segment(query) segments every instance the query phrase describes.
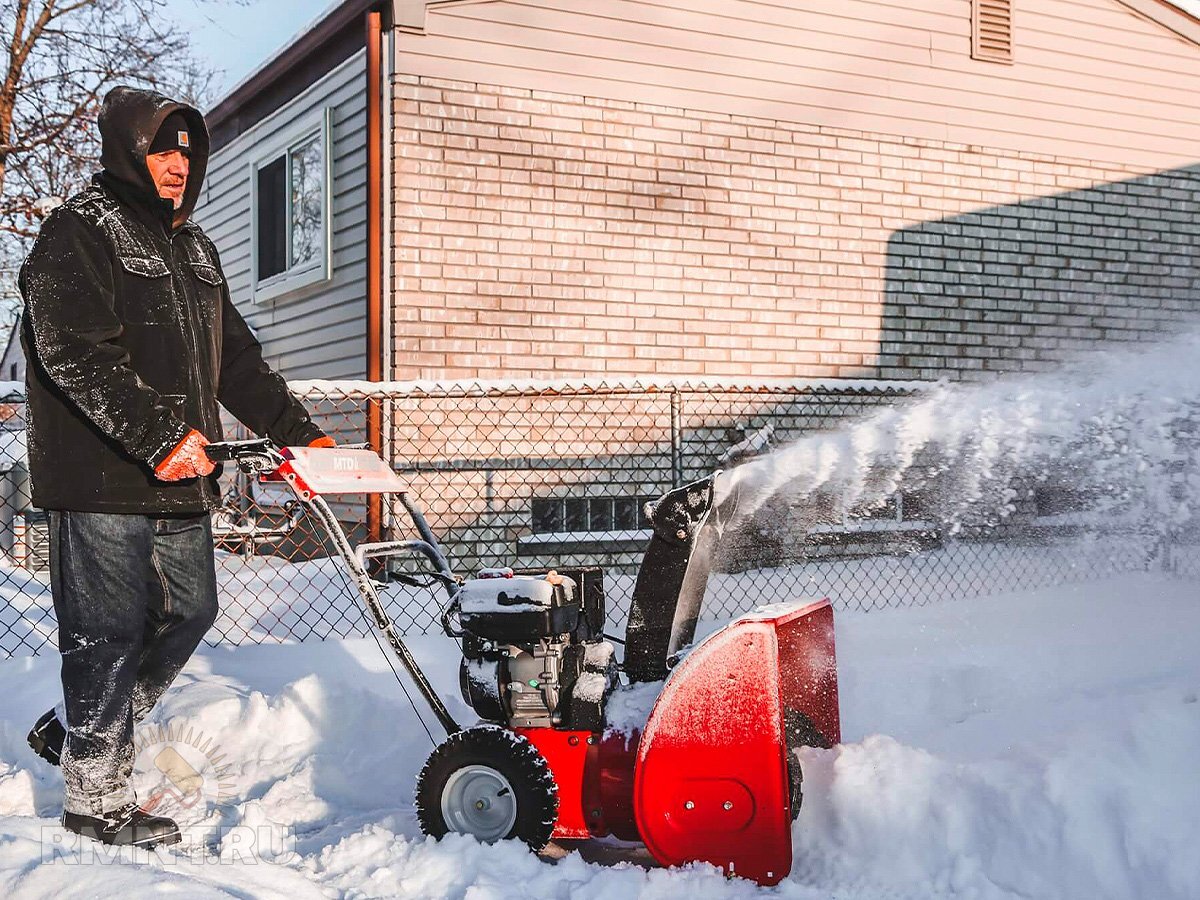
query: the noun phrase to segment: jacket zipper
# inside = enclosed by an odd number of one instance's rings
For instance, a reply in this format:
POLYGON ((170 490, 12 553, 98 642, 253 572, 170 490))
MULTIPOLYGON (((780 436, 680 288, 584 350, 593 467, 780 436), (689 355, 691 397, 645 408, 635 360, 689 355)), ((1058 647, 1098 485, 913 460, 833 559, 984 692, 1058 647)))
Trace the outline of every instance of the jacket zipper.
MULTIPOLYGON (((182 283, 182 276, 178 276, 178 263, 175 240, 178 232, 171 232, 168 237, 171 259, 172 280, 179 278, 179 300, 177 304, 180 315, 186 322, 186 326, 181 322, 185 343, 190 339, 190 360, 188 366, 189 379, 192 383, 200 410, 201 424, 205 431, 209 431, 211 424, 205 420, 204 393, 199 372, 200 366, 200 339, 195 322, 199 311, 190 309, 187 292, 182 283)), ((208 501, 214 497, 208 478, 202 476, 199 480, 202 499, 208 501)))

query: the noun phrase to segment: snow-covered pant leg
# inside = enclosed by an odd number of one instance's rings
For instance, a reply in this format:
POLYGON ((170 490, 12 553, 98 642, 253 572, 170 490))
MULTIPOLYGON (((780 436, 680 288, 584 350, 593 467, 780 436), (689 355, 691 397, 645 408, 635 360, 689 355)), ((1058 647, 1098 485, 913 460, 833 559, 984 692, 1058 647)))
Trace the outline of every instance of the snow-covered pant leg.
POLYGON ((51 512, 51 582, 58 623, 68 735, 62 758, 65 787, 64 809, 94 816, 133 800, 130 778, 133 760, 132 730, 136 711, 145 714, 178 673, 213 620, 217 609, 211 526, 208 515, 169 519, 99 513, 51 512))
POLYGON ((156 583, 150 590, 141 657, 133 697, 133 713, 135 721, 143 719, 174 680, 216 618, 218 605, 211 521, 209 514, 192 517, 154 520, 151 564, 156 583))
POLYGON ((152 521, 144 516, 55 511, 50 512, 51 587, 57 619, 67 732, 61 763, 65 786, 64 809, 93 816, 121 806, 134 799, 130 779, 132 764, 132 698, 142 646, 147 599, 145 571, 150 561, 152 521))

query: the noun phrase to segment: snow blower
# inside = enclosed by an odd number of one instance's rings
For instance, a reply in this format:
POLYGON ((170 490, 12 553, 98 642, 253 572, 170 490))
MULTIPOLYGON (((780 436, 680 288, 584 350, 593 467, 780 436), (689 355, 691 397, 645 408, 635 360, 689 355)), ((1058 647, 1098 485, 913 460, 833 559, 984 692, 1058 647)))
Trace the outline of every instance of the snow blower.
POLYGON ((416 812, 424 832, 438 838, 455 831, 488 842, 517 838, 539 851, 552 840, 617 839, 642 842, 656 861, 670 867, 700 860, 764 885, 777 884, 791 869, 791 825, 800 808, 802 779, 796 748, 833 746, 840 738, 832 610, 828 599, 771 605, 741 617, 692 646, 723 510, 737 503, 721 473, 669 492, 647 510, 653 532, 632 593, 623 667, 627 682, 664 682, 644 725, 623 731, 611 728, 605 714, 615 691, 625 690, 612 644, 604 635, 605 601, 602 569, 574 566, 534 573, 489 568, 468 579, 455 579, 431 529, 398 476, 370 449, 277 448, 262 440, 209 445, 209 455, 270 480, 284 480, 324 527, 352 577, 378 635, 388 643, 446 733, 421 770, 416 791, 416 812), (441 616, 443 630, 461 644, 460 687, 464 699, 483 722, 461 729, 411 656, 381 601, 368 561, 415 554, 425 558, 450 599, 441 616), (322 495, 340 493, 397 494, 420 537, 413 540, 352 545, 322 495))

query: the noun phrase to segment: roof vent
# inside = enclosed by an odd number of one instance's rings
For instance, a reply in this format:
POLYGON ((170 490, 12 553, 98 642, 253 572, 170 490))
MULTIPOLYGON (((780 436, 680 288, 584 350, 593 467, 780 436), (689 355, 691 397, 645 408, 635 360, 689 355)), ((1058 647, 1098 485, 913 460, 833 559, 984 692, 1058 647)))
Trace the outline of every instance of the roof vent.
POLYGON ((974 59, 1006 63, 1012 63, 1012 0, 972 0, 972 44, 971 55, 974 59))

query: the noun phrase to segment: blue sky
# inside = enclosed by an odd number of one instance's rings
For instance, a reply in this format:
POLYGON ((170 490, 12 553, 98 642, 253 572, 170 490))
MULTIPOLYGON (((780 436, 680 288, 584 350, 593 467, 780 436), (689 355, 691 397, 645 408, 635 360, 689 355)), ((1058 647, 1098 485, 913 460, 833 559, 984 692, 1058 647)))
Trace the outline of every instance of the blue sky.
POLYGON ((217 0, 170 0, 165 8, 180 26, 191 33, 193 45, 199 56, 222 71, 214 83, 217 100, 336 3, 332 0, 253 0, 243 5, 217 0))

